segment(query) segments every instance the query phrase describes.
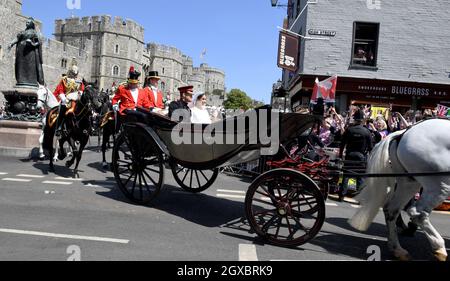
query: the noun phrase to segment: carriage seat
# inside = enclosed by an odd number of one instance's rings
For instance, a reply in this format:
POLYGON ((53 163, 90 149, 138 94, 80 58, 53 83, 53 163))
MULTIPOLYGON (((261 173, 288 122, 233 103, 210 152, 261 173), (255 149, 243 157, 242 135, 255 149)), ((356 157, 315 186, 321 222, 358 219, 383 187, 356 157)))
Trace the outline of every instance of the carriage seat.
POLYGON ((178 123, 165 116, 155 113, 154 113, 147 109, 142 107, 137 107, 135 111, 130 110, 126 112, 126 117, 125 122, 141 122, 150 126, 165 129, 173 129, 178 123))

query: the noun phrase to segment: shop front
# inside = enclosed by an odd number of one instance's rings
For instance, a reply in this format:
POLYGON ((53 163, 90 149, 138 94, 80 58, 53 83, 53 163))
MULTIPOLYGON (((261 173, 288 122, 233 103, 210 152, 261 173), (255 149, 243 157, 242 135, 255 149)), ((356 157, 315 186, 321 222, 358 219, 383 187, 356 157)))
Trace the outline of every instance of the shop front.
MULTIPOLYGON (((338 77, 335 105, 339 112, 343 112, 347 110, 350 105, 368 105, 379 108, 392 108, 392 110, 403 113, 410 109, 418 110, 429 109, 434 109, 440 104, 450 106, 450 85, 401 81, 371 79, 348 77, 338 77)), ((292 100, 292 106, 296 105, 305 106, 306 100, 311 97, 316 77, 321 81, 329 78, 325 76, 302 75, 292 82, 289 92, 292 100), (299 85, 301 85, 301 89, 297 91, 299 85)), ((292 111, 298 111, 295 107, 292 111)))

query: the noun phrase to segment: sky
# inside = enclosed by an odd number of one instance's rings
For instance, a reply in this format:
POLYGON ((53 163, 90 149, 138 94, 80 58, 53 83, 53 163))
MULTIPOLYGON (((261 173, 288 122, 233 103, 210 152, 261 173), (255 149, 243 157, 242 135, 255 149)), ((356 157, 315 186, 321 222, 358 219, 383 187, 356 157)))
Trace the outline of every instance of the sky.
MULTIPOLYGON (((135 0, 131 1, 115 0, 80 0, 81 9, 68 9, 67 0, 23 0, 23 14, 40 20, 43 24, 42 33, 49 38, 53 38, 54 20, 63 19, 73 16, 79 17, 97 15, 109 15, 132 19, 145 28, 145 42, 154 42, 176 47, 185 54, 193 58, 195 67, 204 62, 213 67, 223 69, 226 73, 226 86, 228 91, 234 88, 241 89, 254 99, 269 103, 273 83, 281 78, 281 71, 277 66, 278 32, 277 26, 282 26, 283 19, 286 15, 286 8, 272 8, 269 0, 135 0), (208 50, 203 60, 200 56, 204 49, 208 50)), ((281 0, 279 4, 285 4, 286 1, 281 0)), ((68 0, 73 3, 78 0, 68 0)))

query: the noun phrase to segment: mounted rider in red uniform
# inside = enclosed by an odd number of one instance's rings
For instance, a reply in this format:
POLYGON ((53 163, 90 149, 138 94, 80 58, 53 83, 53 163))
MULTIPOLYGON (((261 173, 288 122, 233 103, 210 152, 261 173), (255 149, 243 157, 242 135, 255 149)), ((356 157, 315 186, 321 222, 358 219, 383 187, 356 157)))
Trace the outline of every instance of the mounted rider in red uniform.
POLYGON ((75 103, 80 97, 84 91, 84 87, 83 80, 79 77, 79 73, 78 68, 74 60, 67 73, 63 77, 53 93, 54 95, 60 103, 59 114, 58 113, 57 123, 56 136, 60 136, 64 121, 65 115, 72 114, 75 109, 75 103))

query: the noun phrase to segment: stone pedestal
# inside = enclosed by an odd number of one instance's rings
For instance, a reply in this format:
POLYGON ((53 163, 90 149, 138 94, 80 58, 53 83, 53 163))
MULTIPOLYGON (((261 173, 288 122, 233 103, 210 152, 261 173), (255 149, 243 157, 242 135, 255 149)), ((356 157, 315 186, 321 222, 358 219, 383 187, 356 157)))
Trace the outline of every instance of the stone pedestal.
POLYGON ((4 96, 6 103, 4 119, 0 121, 0 156, 25 157, 33 157, 37 156, 39 149, 39 138, 41 134, 41 115, 36 111, 37 99, 37 94, 38 88, 30 86, 17 86, 12 89, 1 91, 4 96))
POLYGON ((39 139, 41 132, 40 123, 36 122, 16 121, 0 120, 0 156, 25 157, 35 157, 38 151, 39 145, 39 139))
POLYGON ((30 121, 34 122, 39 121, 41 116, 37 110, 38 93, 38 88, 29 86, 17 86, 10 90, 3 90, 1 91, 4 97, 6 104, 5 110, 6 114, 5 119, 10 120, 26 121, 30 121))

